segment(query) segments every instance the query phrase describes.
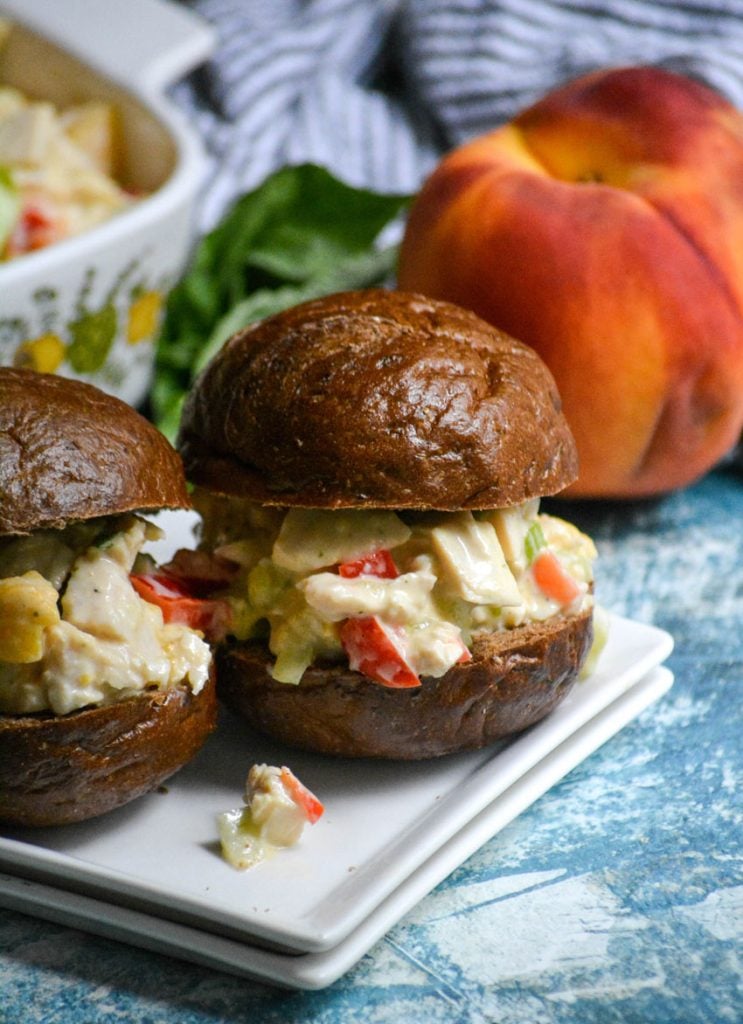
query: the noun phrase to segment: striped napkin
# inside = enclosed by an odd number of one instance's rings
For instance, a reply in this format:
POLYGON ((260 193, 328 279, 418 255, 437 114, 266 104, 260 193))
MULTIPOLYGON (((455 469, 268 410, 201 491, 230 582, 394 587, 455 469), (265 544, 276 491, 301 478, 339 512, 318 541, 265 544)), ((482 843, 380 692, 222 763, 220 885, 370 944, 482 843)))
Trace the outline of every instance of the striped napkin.
POLYGON ((311 161, 325 166, 347 183, 390 192, 414 192, 445 149, 501 124, 558 83, 601 66, 654 63, 703 79, 743 108, 743 0, 370 0, 190 0, 192 6, 217 27, 219 44, 212 60, 174 92, 200 130, 214 162, 201 207, 201 229, 210 229, 236 195, 252 188, 279 166, 311 161))

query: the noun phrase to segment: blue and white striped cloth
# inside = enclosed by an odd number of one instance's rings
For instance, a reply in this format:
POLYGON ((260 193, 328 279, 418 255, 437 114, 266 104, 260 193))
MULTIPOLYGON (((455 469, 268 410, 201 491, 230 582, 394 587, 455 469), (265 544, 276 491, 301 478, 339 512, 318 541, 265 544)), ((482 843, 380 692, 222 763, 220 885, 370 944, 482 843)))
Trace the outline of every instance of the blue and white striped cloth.
POLYGON ((743 0, 424 0, 191 0, 191 5, 218 28, 219 46, 211 62, 174 91, 198 125, 213 157, 213 169, 203 198, 201 228, 210 228, 233 199, 280 166, 310 161, 322 164, 349 184, 392 192, 414 191, 445 149, 496 126, 560 82, 599 67, 652 62, 700 78, 743 108, 743 0))

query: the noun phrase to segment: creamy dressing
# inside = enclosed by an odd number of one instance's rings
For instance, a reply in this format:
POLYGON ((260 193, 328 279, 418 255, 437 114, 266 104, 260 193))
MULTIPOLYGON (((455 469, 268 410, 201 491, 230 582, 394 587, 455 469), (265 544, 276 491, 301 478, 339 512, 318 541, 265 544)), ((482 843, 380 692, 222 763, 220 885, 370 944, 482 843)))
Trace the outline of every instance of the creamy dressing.
POLYGON ((208 678, 211 651, 198 633, 182 624, 164 624, 161 610, 137 595, 128 578, 145 540, 161 535, 159 530, 132 514, 115 520, 94 520, 86 530, 47 531, 31 545, 26 538, 6 538, 0 549, 0 713, 17 714, 47 711, 62 715, 89 705, 108 704, 151 688, 166 689, 187 681, 194 693, 200 692, 208 678), (11 576, 32 550, 39 554, 38 565, 54 578, 47 579, 35 569, 11 576), (104 536, 97 543, 89 544, 97 523, 104 536), (62 562, 68 566, 62 583, 58 582, 62 562))
POLYGON ((341 660, 346 656, 340 634, 345 620, 373 617, 402 637, 406 662, 417 675, 439 677, 458 661, 477 633, 499 631, 546 620, 560 613, 577 613, 591 605, 592 564, 597 552, 591 540, 568 522, 539 513, 538 500, 514 508, 479 512, 411 513, 374 510, 292 510, 261 518, 244 503, 222 498, 218 506, 208 494, 197 489, 193 499, 204 519, 204 537, 218 542, 217 553, 234 559, 242 568, 226 594, 233 607, 236 638, 259 637, 267 624, 269 648, 275 656, 274 679, 297 684, 308 666, 319 659, 341 660), (543 549, 554 555, 577 588, 577 596, 567 606, 545 594, 535 581, 528 536, 536 529, 543 549), (367 571, 349 578, 339 573, 339 566, 367 558, 380 550, 389 551, 399 574, 393 579, 367 571))

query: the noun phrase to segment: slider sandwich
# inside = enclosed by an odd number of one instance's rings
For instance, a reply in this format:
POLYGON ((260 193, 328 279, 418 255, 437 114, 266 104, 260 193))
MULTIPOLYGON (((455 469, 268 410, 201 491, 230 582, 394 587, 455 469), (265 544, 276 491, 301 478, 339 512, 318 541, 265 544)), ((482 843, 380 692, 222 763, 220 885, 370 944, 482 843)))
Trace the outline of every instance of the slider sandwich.
POLYGON ((229 607, 229 625, 215 645, 218 695, 259 730, 297 748, 344 756, 419 759, 475 748, 523 730, 548 714, 570 692, 592 645, 594 543, 570 524, 539 512, 540 498, 560 491, 578 475, 575 446, 550 371, 533 351, 454 305, 400 292, 371 290, 313 300, 245 329, 230 339, 202 373, 185 405, 178 444, 203 522, 198 553, 181 552, 170 569, 184 578, 213 575, 212 597, 229 607))
POLYGON ((161 534, 145 517, 151 511, 189 506, 182 466, 176 452, 156 429, 130 407, 84 383, 22 369, 0 368, 0 821, 14 825, 48 826, 82 820, 111 810, 158 786, 194 755, 216 724, 216 705, 210 651, 189 605, 160 607, 149 586, 151 564, 140 552, 145 543, 161 534))

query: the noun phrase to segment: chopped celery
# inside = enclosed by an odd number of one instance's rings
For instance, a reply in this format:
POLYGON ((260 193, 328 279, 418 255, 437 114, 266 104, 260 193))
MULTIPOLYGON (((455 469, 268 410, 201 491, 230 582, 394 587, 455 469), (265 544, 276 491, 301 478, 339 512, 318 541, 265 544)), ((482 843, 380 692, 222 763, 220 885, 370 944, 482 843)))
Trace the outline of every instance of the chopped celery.
POLYGON ((273 678, 279 682, 298 685, 305 671, 312 662, 314 653, 312 648, 303 648, 291 650, 283 650, 278 654, 271 674, 273 678))
POLYGON ((319 657, 338 657, 342 652, 337 625, 322 620, 305 604, 303 596, 296 590, 285 601, 280 619, 272 619, 269 647, 277 658, 271 674, 278 681, 298 684, 306 668, 319 657))
POLYGON ((232 615, 230 633, 240 640, 260 638, 267 630, 265 614, 262 610, 254 608, 249 602, 240 597, 228 596, 227 600, 230 606, 232 615))
POLYGON ((263 558, 253 567, 248 576, 248 598, 252 607, 265 613, 273 610, 292 581, 290 574, 276 566, 270 558, 263 558))
POLYGON ((593 638, 591 647, 581 670, 579 678, 584 679, 595 670, 600 655, 607 643, 609 632, 609 615, 603 607, 597 604, 593 610, 593 638))
POLYGON ((538 522, 534 522, 529 528, 526 534, 524 542, 525 552, 528 564, 531 564, 539 551, 547 546, 546 540, 541 526, 538 522))

